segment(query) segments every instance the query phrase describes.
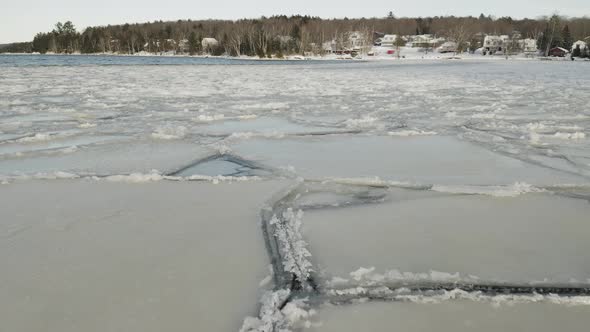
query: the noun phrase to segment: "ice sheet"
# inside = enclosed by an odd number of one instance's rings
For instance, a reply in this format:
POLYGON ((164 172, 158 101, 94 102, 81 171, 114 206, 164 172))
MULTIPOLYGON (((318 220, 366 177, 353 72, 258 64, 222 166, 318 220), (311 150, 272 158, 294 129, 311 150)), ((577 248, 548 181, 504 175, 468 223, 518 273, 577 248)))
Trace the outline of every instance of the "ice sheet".
MULTIPOLYGON (((274 135, 278 136, 292 134, 311 134, 330 130, 335 131, 335 128, 330 128, 315 126, 304 125, 289 121, 283 117, 259 117, 253 116, 250 119, 246 114, 243 119, 238 118, 233 120, 230 116, 227 120, 223 118, 218 121, 214 121, 207 125, 202 125, 198 130, 210 134, 243 135, 247 134, 256 135, 265 135, 269 136, 274 135)), ((193 120, 198 120, 201 118, 197 117, 193 120)))
POLYGON ((97 146, 75 148, 71 151, 49 155, 28 155, 24 157, 0 160, 0 174, 5 175, 45 173, 61 171, 79 174, 101 175, 120 174, 126 174, 136 172, 146 173, 155 170, 165 173, 169 170, 180 168, 190 163, 194 160, 205 156, 212 152, 208 148, 188 142, 176 141, 139 141, 135 140, 119 144, 105 144, 97 146))
POLYGON ((245 157, 269 164, 275 167, 291 167, 298 175, 310 178, 322 178, 379 177, 385 180, 406 181, 427 184, 509 184, 519 181, 535 184, 580 183, 589 182, 585 178, 539 166, 527 164, 519 160, 494 153, 470 143, 452 137, 430 136, 396 137, 378 136, 336 136, 317 139, 254 139, 241 142, 233 147, 234 151, 245 157))
POLYGON ((256 314, 259 282, 268 275, 268 260, 259 226, 259 213, 264 201, 286 184, 277 182, 255 182, 224 184, 169 182, 134 184, 119 182, 84 180, 62 181, 24 181, 0 186, 3 216, 0 220, 0 306, 2 329, 9 331, 89 331, 237 331, 244 316, 256 314), (228 200, 232 202, 231 209, 226 208, 228 200))
POLYGON ((543 332, 566 331, 578 331, 585 330, 590 322, 590 305, 572 306, 559 305, 548 303, 527 303, 493 306, 488 303, 481 303, 469 301, 447 301, 443 303, 431 304, 404 302, 376 302, 357 304, 345 306, 322 306, 314 320, 314 327, 304 330, 322 332, 385 331, 424 332, 424 331, 459 332, 475 331, 482 332, 511 331, 528 331, 543 332))
POLYGON ((485 195, 450 195, 430 192, 398 189, 386 203, 330 209, 310 210, 305 212, 303 232, 309 244, 315 262, 326 279, 336 276, 354 281, 355 277, 352 273, 360 268, 373 268, 366 280, 384 275, 390 270, 415 273, 428 273, 436 271, 452 274, 459 273, 462 279, 469 279, 474 276, 486 281, 502 281, 526 283, 544 281, 569 282, 573 280, 590 283, 590 265, 585 254, 590 248, 584 239, 590 236, 590 224, 587 217, 590 213, 590 206, 586 200, 568 198, 542 193, 531 193, 513 197, 497 197, 485 195))
POLYGON ((68 137, 52 139, 50 135, 37 134, 37 135, 24 137, 19 139, 15 142, 0 144, 0 157, 7 154, 19 154, 35 152, 73 148, 95 144, 105 143, 111 141, 121 141, 123 142, 130 139, 128 137, 120 136, 86 136, 68 137))

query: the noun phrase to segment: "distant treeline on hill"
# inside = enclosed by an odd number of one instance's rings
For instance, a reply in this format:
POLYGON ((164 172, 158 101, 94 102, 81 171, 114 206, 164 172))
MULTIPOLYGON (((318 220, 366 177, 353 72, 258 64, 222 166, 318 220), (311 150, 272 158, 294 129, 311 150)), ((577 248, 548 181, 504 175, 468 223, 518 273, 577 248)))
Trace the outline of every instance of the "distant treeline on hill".
POLYGON ((569 48, 573 41, 586 39, 590 34, 590 18, 562 18, 557 16, 535 19, 513 19, 509 17, 494 18, 482 14, 478 17, 458 17, 396 18, 391 12, 386 18, 336 19, 325 19, 307 16, 277 16, 233 21, 225 20, 180 20, 173 22, 158 21, 149 23, 88 27, 80 34, 71 22, 58 23, 53 31, 36 35, 32 43, 12 44, 9 51, 49 53, 105 53, 134 54, 142 52, 155 53, 173 53, 227 55, 236 56, 243 55, 264 57, 311 53, 322 54, 326 51, 326 44, 330 43, 341 49, 349 47, 351 32, 364 41, 362 46, 371 47, 375 39, 382 34, 395 34, 399 36, 428 34, 445 38, 458 44, 458 48, 463 50, 462 45, 481 45, 485 35, 505 35, 538 40, 538 49, 545 51, 554 46, 569 48))
POLYGON ((31 53, 33 48, 32 43, 33 42, 24 42, 20 43, 4 44, 0 45, 0 53, 31 53))

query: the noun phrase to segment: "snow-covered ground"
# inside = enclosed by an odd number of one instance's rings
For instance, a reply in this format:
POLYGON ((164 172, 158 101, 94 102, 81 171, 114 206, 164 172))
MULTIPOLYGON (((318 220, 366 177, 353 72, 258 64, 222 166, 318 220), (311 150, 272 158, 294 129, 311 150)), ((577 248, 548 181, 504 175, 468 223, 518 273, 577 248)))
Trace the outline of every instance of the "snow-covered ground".
POLYGON ((496 330, 500 324, 507 330, 579 330, 590 323, 590 262, 586 240, 590 235, 590 67, 584 62, 502 61, 430 59, 386 61, 233 62, 223 59, 210 59, 110 60, 78 57, 2 59, 0 82, 0 250, 0 322, 11 331, 172 331, 387 330, 397 326, 406 331, 496 330))

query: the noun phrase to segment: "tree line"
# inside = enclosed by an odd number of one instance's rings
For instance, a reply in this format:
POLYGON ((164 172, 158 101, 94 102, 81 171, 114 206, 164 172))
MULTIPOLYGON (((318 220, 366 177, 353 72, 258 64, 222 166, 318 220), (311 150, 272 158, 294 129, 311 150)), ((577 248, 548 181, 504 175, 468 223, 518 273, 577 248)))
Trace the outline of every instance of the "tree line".
POLYGON ((16 43, 6 44, 0 45, 0 53, 29 53, 33 52, 32 42, 19 42, 21 43, 16 43))
POLYGON ((89 27, 79 33, 72 22, 58 23, 52 31, 37 34, 31 43, 20 45, 22 50, 43 53, 105 53, 134 54, 139 52, 160 53, 167 52, 240 56, 244 55, 264 57, 311 53, 323 54, 325 42, 335 42, 338 48, 346 48, 351 30, 360 33, 368 42, 368 47, 379 34, 413 35, 430 34, 463 44, 479 45, 486 34, 520 36, 537 40, 539 49, 545 52, 556 45, 568 49, 575 40, 583 40, 590 35, 590 18, 563 18, 556 16, 533 19, 513 19, 509 17, 496 18, 482 14, 478 17, 457 17, 453 16, 416 18, 396 17, 390 12, 385 18, 329 19, 301 15, 262 17, 257 19, 227 20, 182 20, 167 22, 159 21, 143 23, 89 27), (214 38, 219 42, 215 45, 205 45, 202 38, 214 38))

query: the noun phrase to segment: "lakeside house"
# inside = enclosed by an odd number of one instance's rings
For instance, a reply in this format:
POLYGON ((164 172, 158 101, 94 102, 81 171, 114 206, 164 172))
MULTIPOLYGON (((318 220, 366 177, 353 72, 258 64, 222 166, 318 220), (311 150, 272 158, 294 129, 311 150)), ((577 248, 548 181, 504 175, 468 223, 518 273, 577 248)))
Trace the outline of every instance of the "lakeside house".
POLYGON ((348 36, 349 48, 353 51, 360 51, 360 50, 368 45, 368 41, 365 35, 362 33, 358 31, 353 31, 348 34, 348 36))
POLYGON ((519 45, 521 49, 524 53, 534 53, 538 52, 537 43, 538 42, 534 39, 528 38, 524 39, 519 40, 519 45))
POLYGON ((176 55, 177 46, 177 42, 173 39, 164 39, 161 43, 159 39, 152 42, 146 42, 142 47, 149 52, 154 52, 161 55, 176 55))
POLYGON ((201 43, 203 50, 207 52, 207 53, 211 53, 211 51, 219 45, 219 43, 215 38, 207 37, 202 39, 201 43))
POLYGON ((189 43, 188 39, 181 39, 178 43, 178 50, 183 53, 187 53, 189 50, 189 43))
POLYGON ((491 55, 500 52, 505 52, 507 46, 510 41, 510 37, 507 35, 486 35, 484 39, 483 46, 483 55, 489 54, 491 55))
POLYGON ((537 40, 530 38, 521 39, 520 33, 514 31, 512 38, 507 35, 486 35, 483 42, 482 51, 482 55, 493 55, 497 53, 505 54, 508 52, 523 52, 526 54, 530 54, 538 52, 537 45, 537 40))
POLYGON ((423 34, 421 35, 410 36, 407 46, 418 48, 435 48, 447 41, 443 38, 437 38, 430 34, 423 34))
POLYGON ((561 47, 555 47, 549 50, 549 56, 554 57, 565 57, 568 53, 569 55, 569 51, 561 47))
POLYGON ((579 40, 572 44, 572 47, 571 52, 574 52, 575 49, 578 48, 581 50, 583 50, 587 48, 587 43, 585 41, 579 40))
POLYGON ((322 46, 323 51, 328 54, 334 53, 336 50, 337 49, 335 40, 331 40, 323 43, 322 46))
POLYGON ((385 34, 380 40, 380 45, 378 46, 389 47, 394 47, 395 45, 395 43, 398 37, 398 35, 394 34, 385 34))
POLYGON ((437 48, 437 50, 439 53, 443 53, 456 52, 457 50, 457 43, 450 41, 443 43, 442 45, 437 48))
MULTIPOLYGON (((523 38, 519 31, 514 31, 511 36, 507 35, 486 35, 482 33, 476 34, 472 40, 465 41, 463 45, 468 46, 470 50, 475 53, 484 55, 503 54, 514 54, 523 53, 527 56, 532 56, 538 52, 537 44, 537 40, 530 38, 523 38)), ((381 37, 377 37, 374 41, 374 46, 395 49, 395 41, 399 38, 403 39, 406 47, 413 48, 420 48, 426 51, 431 50, 443 53, 457 52, 458 48, 458 44, 453 41, 427 34, 421 35, 414 35, 404 36, 383 34, 381 37)), ((326 44, 325 49, 328 49, 335 44, 326 44)), ((379 36, 375 32, 373 36, 379 36)))
POLYGON ((109 42, 111 51, 112 50, 114 50, 118 51, 120 48, 120 43, 119 39, 111 39, 109 42))
POLYGON ((333 39, 329 41, 323 43, 321 47, 324 52, 328 54, 348 54, 355 55, 361 52, 371 46, 370 40, 368 34, 365 34, 359 31, 350 31, 350 32, 340 35, 333 39))

